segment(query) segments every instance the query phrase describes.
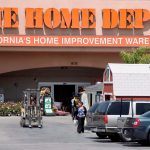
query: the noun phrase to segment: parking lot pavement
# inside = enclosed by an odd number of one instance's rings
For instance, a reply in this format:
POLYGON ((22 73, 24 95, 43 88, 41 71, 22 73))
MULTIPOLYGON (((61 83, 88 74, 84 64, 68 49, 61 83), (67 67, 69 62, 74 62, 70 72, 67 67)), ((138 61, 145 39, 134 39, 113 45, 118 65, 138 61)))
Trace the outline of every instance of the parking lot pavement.
POLYGON ((19 126, 20 117, 0 117, 0 150, 45 150, 43 149, 49 150, 47 149, 52 150, 52 149, 57 150, 130 150, 139 150, 137 149, 144 150, 149 149, 150 147, 144 147, 136 143, 123 143, 119 142, 117 143, 113 143, 108 139, 98 139, 95 134, 88 131, 84 131, 86 132, 84 134, 80 134, 76 133, 76 128, 73 123, 70 116, 66 116, 68 117, 43 117, 43 121, 44 125, 42 129, 36 128, 28 129, 30 128, 23 128, 19 126))

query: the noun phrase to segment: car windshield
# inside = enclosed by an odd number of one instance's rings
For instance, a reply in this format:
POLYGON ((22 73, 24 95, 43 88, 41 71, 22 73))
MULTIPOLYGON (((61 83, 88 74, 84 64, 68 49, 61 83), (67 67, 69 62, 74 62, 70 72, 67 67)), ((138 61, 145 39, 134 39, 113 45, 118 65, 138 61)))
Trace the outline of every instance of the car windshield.
POLYGON ((93 104, 89 109, 88 112, 92 112, 91 113, 95 112, 96 108, 98 107, 98 103, 93 104))
POLYGON ((106 114, 107 109, 110 102, 101 102, 100 104, 99 102, 98 108, 97 106, 96 112, 102 115, 106 114))
POLYGON ((150 118, 150 111, 147 112, 140 116, 145 117, 146 117, 150 118))

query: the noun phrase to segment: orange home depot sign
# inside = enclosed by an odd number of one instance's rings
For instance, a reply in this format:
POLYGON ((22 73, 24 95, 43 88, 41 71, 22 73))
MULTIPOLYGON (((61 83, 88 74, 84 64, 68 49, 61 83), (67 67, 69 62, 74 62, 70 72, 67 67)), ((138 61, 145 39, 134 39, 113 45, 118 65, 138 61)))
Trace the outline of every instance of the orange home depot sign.
POLYGON ((55 8, 50 8, 46 10, 45 9, 44 13, 42 8, 33 9, 35 8, 26 8, 25 13, 26 11, 26 28, 43 28, 43 25, 51 29, 60 28, 73 28, 77 29, 82 28, 95 28, 96 26, 96 13, 95 9, 80 9, 76 8, 71 10, 71 13, 68 8, 63 8, 59 10, 55 8), (83 15, 82 16, 82 17, 79 16, 83 15))
MULTIPOLYGON (((45 26, 50 29, 60 28, 85 29, 91 29, 96 28, 96 20, 100 18, 96 18, 96 10, 92 8, 85 8, 81 9, 77 8, 72 8, 74 9, 70 10, 67 8, 55 9, 57 8, 50 8, 46 9, 40 8, 26 8, 25 11, 25 28, 32 28, 30 29, 43 28, 43 26, 45 26)), ((140 28, 144 28, 144 22, 149 21, 150 21, 150 11, 145 9, 122 9, 118 10, 112 9, 102 9, 102 15, 103 21, 101 26, 105 29, 110 29, 118 27, 119 28, 123 29, 140 28)), ((19 26, 19 19, 18 8, 0 8, 0 28, 18 28, 19 26)))
POLYGON ((127 29, 138 28, 136 29, 144 28, 144 22, 149 21, 150 21, 150 11, 145 9, 121 9, 118 11, 117 11, 113 9, 104 9, 103 12, 103 28, 108 28, 106 29, 113 28, 117 27, 121 29, 127 29))
MULTIPOLYGON (((63 29, 93 29, 97 28, 110 29, 116 28, 125 29, 133 29, 131 28, 140 29, 144 29, 144 22, 150 21, 150 11, 146 9, 122 9, 118 10, 112 9, 103 9, 102 12, 96 12, 96 9, 92 8, 85 8, 81 9, 77 8, 70 9, 66 8, 59 8, 61 9, 51 8, 46 9, 40 8, 26 8, 24 12, 25 12, 25 16, 24 27, 27 29, 42 29, 46 27, 50 30, 54 30, 58 28, 63 29), (97 18, 96 16, 97 13, 101 13, 102 19, 102 24, 98 26, 97 25, 96 21, 101 18, 97 18)), ((0 46, 59 46, 78 46, 82 47, 83 46, 90 47, 94 46, 97 47, 124 47, 124 46, 128 47, 133 46, 131 47, 142 46, 150 46, 150 36, 133 37, 123 36, 65 36, 26 36, 18 35, 20 36, 4 35, 0 35, 0 46)), ((0 8, 0 27, 3 31, 3 29, 19 28, 19 13, 18 8, 0 8)))
POLYGON ((57 47, 61 46, 61 47, 65 46, 76 47, 99 47, 128 47, 132 46, 133 47, 146 46, 150 47, 150 36, 143 36, 139 37, 129 36, 11 36, 3 35, 5 36, 0 36, 0 45, 3 46, 33 46, 52 47, 57 47))

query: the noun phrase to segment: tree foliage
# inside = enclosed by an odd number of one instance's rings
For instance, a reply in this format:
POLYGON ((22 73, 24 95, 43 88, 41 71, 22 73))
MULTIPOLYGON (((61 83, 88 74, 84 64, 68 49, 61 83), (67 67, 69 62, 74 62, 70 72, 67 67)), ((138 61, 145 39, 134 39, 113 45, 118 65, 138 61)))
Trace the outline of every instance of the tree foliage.
POLYGON ((131 51, 122 51, 120 54, 122 59, 125 63, 132 64, 150 64, 150 56, 149 51, 150 53, 150 47, 140 47, 135 49, 134 49, 131 51))

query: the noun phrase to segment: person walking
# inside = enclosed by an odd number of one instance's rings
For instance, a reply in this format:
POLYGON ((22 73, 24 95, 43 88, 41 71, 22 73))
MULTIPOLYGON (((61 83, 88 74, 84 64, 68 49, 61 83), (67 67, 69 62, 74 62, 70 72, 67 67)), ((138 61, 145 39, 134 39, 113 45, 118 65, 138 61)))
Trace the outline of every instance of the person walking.
POLYGON ((76 120, 77 116, 78 103, 79 101, 78 97, 74 97, 71 101, 72 107, 72 120, 76 120))
POLYGON ((75 110, 74 105, 75 98, 74 96, 71 100, 71 110, 72 120, 74 120, 74 114, 75 110))
POLYGON ((77 118, 78 120, 77 132, 79 133, 83 132, 81 133, 84 133, 84 123, 87 111, 85 106, 83 106, 83 102, 80 101, 78 104, 77 118))

